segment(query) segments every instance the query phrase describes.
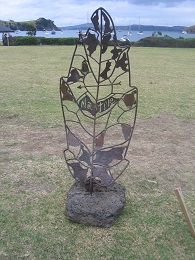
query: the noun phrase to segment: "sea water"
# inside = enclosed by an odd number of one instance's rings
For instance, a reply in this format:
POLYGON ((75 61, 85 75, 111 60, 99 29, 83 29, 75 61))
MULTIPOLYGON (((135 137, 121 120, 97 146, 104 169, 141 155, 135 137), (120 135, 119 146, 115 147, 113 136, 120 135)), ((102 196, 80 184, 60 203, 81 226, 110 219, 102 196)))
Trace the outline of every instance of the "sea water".
MULTIPOLYGON (((36 34, 37 37, 54 38, 63 38, 78 37, 78 30, 65 30, 63 31, 56 31, 56 33, 55 34, 51 34, 51 31, 37 31, 36 34)), ((119 40, 125 35, 131 41, 137 41, 143 38, 151 36, 155 32, 153 31, 143 31, 143 34, 139 35, 138 36, 138 31, 131 31, 132 35, 128 35, 128 31, 122 30, 124 31, 116 31, 117 35, 117 39, 119 40)), ((162 31, 162 36, 157 36, 160 37, 167 35, 173 38, 177 38, 181 37, 186 38, 195 38, 195 34, 182 34, 181 32, 171 31, 162 31)), ((26 31, 22 31, 19 33, 11 33, 12 36, 27 36, 26 31)))

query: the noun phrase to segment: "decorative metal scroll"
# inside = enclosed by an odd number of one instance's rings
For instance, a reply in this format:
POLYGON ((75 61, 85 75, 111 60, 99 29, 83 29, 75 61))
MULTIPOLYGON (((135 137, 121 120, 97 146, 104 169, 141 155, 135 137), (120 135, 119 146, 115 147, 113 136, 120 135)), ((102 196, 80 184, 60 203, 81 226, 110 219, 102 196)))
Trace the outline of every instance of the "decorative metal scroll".
POLYGON ((112 19, 105 9, 99 8, 92 14, 91 18, 94 28, 89 28, 85 34, 80 33, 78 42, 75 47, 67 77, 61 77, 60 82, 60 93, 67 143, 67 147, 64 151, 64 156, 70 172, 75 179, 85 186, 87 191, 93 192, 95 187, 106 187, 112 184, 125 170, 130 162, 126 158, 127 152, 134 129, 137 111, 138 99, 138 91, 136 87, 131 86, 130 71, 129 52, 130 46, 120 46, 117 40, 114 24, 112 19))

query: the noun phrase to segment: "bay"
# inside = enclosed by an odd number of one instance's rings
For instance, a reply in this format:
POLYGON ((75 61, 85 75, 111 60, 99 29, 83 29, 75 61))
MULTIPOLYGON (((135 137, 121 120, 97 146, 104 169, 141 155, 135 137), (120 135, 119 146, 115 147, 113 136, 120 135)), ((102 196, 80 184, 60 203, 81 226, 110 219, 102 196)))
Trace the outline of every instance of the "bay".
MULTIPOLYGON (((48 32, 42 31, 37 31, 36 35, 37 37, 54 38, 63 38, 78 37, 78 31, 76 30, 66 30, 62 31, 56 31, 55 34, 51 34, 51 31, 46 31, 48 32)), ((143 38, 147 37, 152 36, 153 32, 154 31, 144 31, 143 34, 139 35, 138 36, 137 31, 131 31, 132 35, 130 36, 128 35, 128 31, 122 30, 124 31, 117 31, 117 39, 120 40, 125 34, 129 40, 135 42, 143 38)), ((163 36, 167 35, 173 38, 177 38, 181 37, 186 38, 195 38, 195 34, 182 34, 181 32, 175 31, 162 31, 162 34, 163 36)), ((13 37, 16 36, 27 36, 26 33, 26 31, 22 31, 19 33, 11 33, 13 37)))

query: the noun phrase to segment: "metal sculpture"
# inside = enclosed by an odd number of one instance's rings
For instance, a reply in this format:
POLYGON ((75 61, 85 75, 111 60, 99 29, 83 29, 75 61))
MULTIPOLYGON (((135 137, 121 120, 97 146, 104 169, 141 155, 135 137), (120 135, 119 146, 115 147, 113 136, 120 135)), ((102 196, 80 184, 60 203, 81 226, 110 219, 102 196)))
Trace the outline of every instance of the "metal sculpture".
POLYGON ((138 91, 136 87, 131 86, 131 81, 129 55, 130 45, 120 46, 117 40, 114 24, 112 19, 105 9, 99 8, 92 14, 91 18, 94 28, 89 28, 85 34, 80 33, 78 42, 75 47, 67 77, 61 77, 60 82, 60 93, 62 109, 64 120, 67 143, 67 147, 64 151, 64 156, 70 172, 75 179, 85 186, 86 190, 91 193, 99 187, 107 187, 113 183, 126 169, 129 163, 126 157, 127 152, 134 129, 137 111, 138 99, 138 91), (82 46, 79 45, 82 41, 82 46))

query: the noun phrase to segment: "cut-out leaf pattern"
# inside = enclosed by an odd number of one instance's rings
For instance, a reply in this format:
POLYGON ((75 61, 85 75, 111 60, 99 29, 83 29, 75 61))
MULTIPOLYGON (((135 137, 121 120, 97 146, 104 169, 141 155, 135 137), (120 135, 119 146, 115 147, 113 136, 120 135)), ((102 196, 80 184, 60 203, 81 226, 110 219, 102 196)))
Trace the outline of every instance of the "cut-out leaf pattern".
POLYGON ((68 166, 72 167, 72 168, 74 172, 74 176, 76 180, 77 178, 80 182, 84 182, 87 177, 87 175, 88 169, 85 169, 81 167, 79 163, 68 163, 68 166))
POLYGON ((131 94, 126 94, 124 97, 124 102, 127 107, 132 107, 135 101, 134 93, 129 93, 131 94))
POLYGON ((131 127, 131 126, 125 124, 121 124, 122 130, 125 140, 128 140, 130 137, 132 128, 131 127))
POLYGON ((102 73, 100 75, 102 78, 107 79, 108 78, 107 74, 110 69, 111 63, 112 62, 108 61, 107 60, 106 67, 102 73))
POLYGON ((113 54, 112 59, 117 59, 122 50, 121 48, 114 47, 113 51, 112 49, 111 52, 113 54))
POLYGON ((90 164, 90 156, 89 152, 87 152, 82 146, 81 150, 82 148, 82 154, 79 158, 79 160, 86 162, 89 166, 90 164))
POLYGON ((123 53, 123 55, 121 59, 119 60, 118 61, 116 65, 116 68, 120 68, 119 67, 126 72, 128 70, 127 66, 128 68, 128 65, 127 60, 128 62, 126 55, 126 53, 123 53))
POLYGON ((68 88, 68 87, 64 80, 62 80, 61 87, 62 95, 63 93, 62 99, 65 100, 73 101, 74 99, 68 88))
POLYGON ((101 133, 100 134, 95 140, 96 148, 100 148, 103 147, 104 143, 104 139, 106 132, 107 131, 104 131, 101 133))
POLYGON ((89 68, 86 60, 85 59, 82 63, 82 67, 81 72, 83 75, 87 75, 89 72, 89 68))
POLYGON ((99 27, 99 21, 98 23, 99 19, 98 10, 96 10, 93 14, 91 18, 91 20, 94 26, 95 31, 100 32, 99 27))
POLYGON ((99 44, 99 42, 94 34, 88 33, 88 36, 86 40, 85 41, 85 42, 88 46, 89 55, 91 56, 96 49, 98 44, 99 44))
POLYGON ((107 151, 102 150, 98 151, 97 151, 95 160, 93 161, 96 163, 103 165, 108 165, 114 160, 121 160, 123 159, 123 155, 122 155, 125 148, 126 147, 114 147, 109 150, 107 151))
POLYGON ((68 82, 77 82, 81 79, 79 78, 83 78, 83 76, 80 76, 78 70, 77 69, 73 69, 71 72, 71 76, 68 78, 68 82))
POLYGON ((68 144, 71 146, 80 146, 80 143, 78 139, 69 131, 68 130, 67 136, 68 144))

